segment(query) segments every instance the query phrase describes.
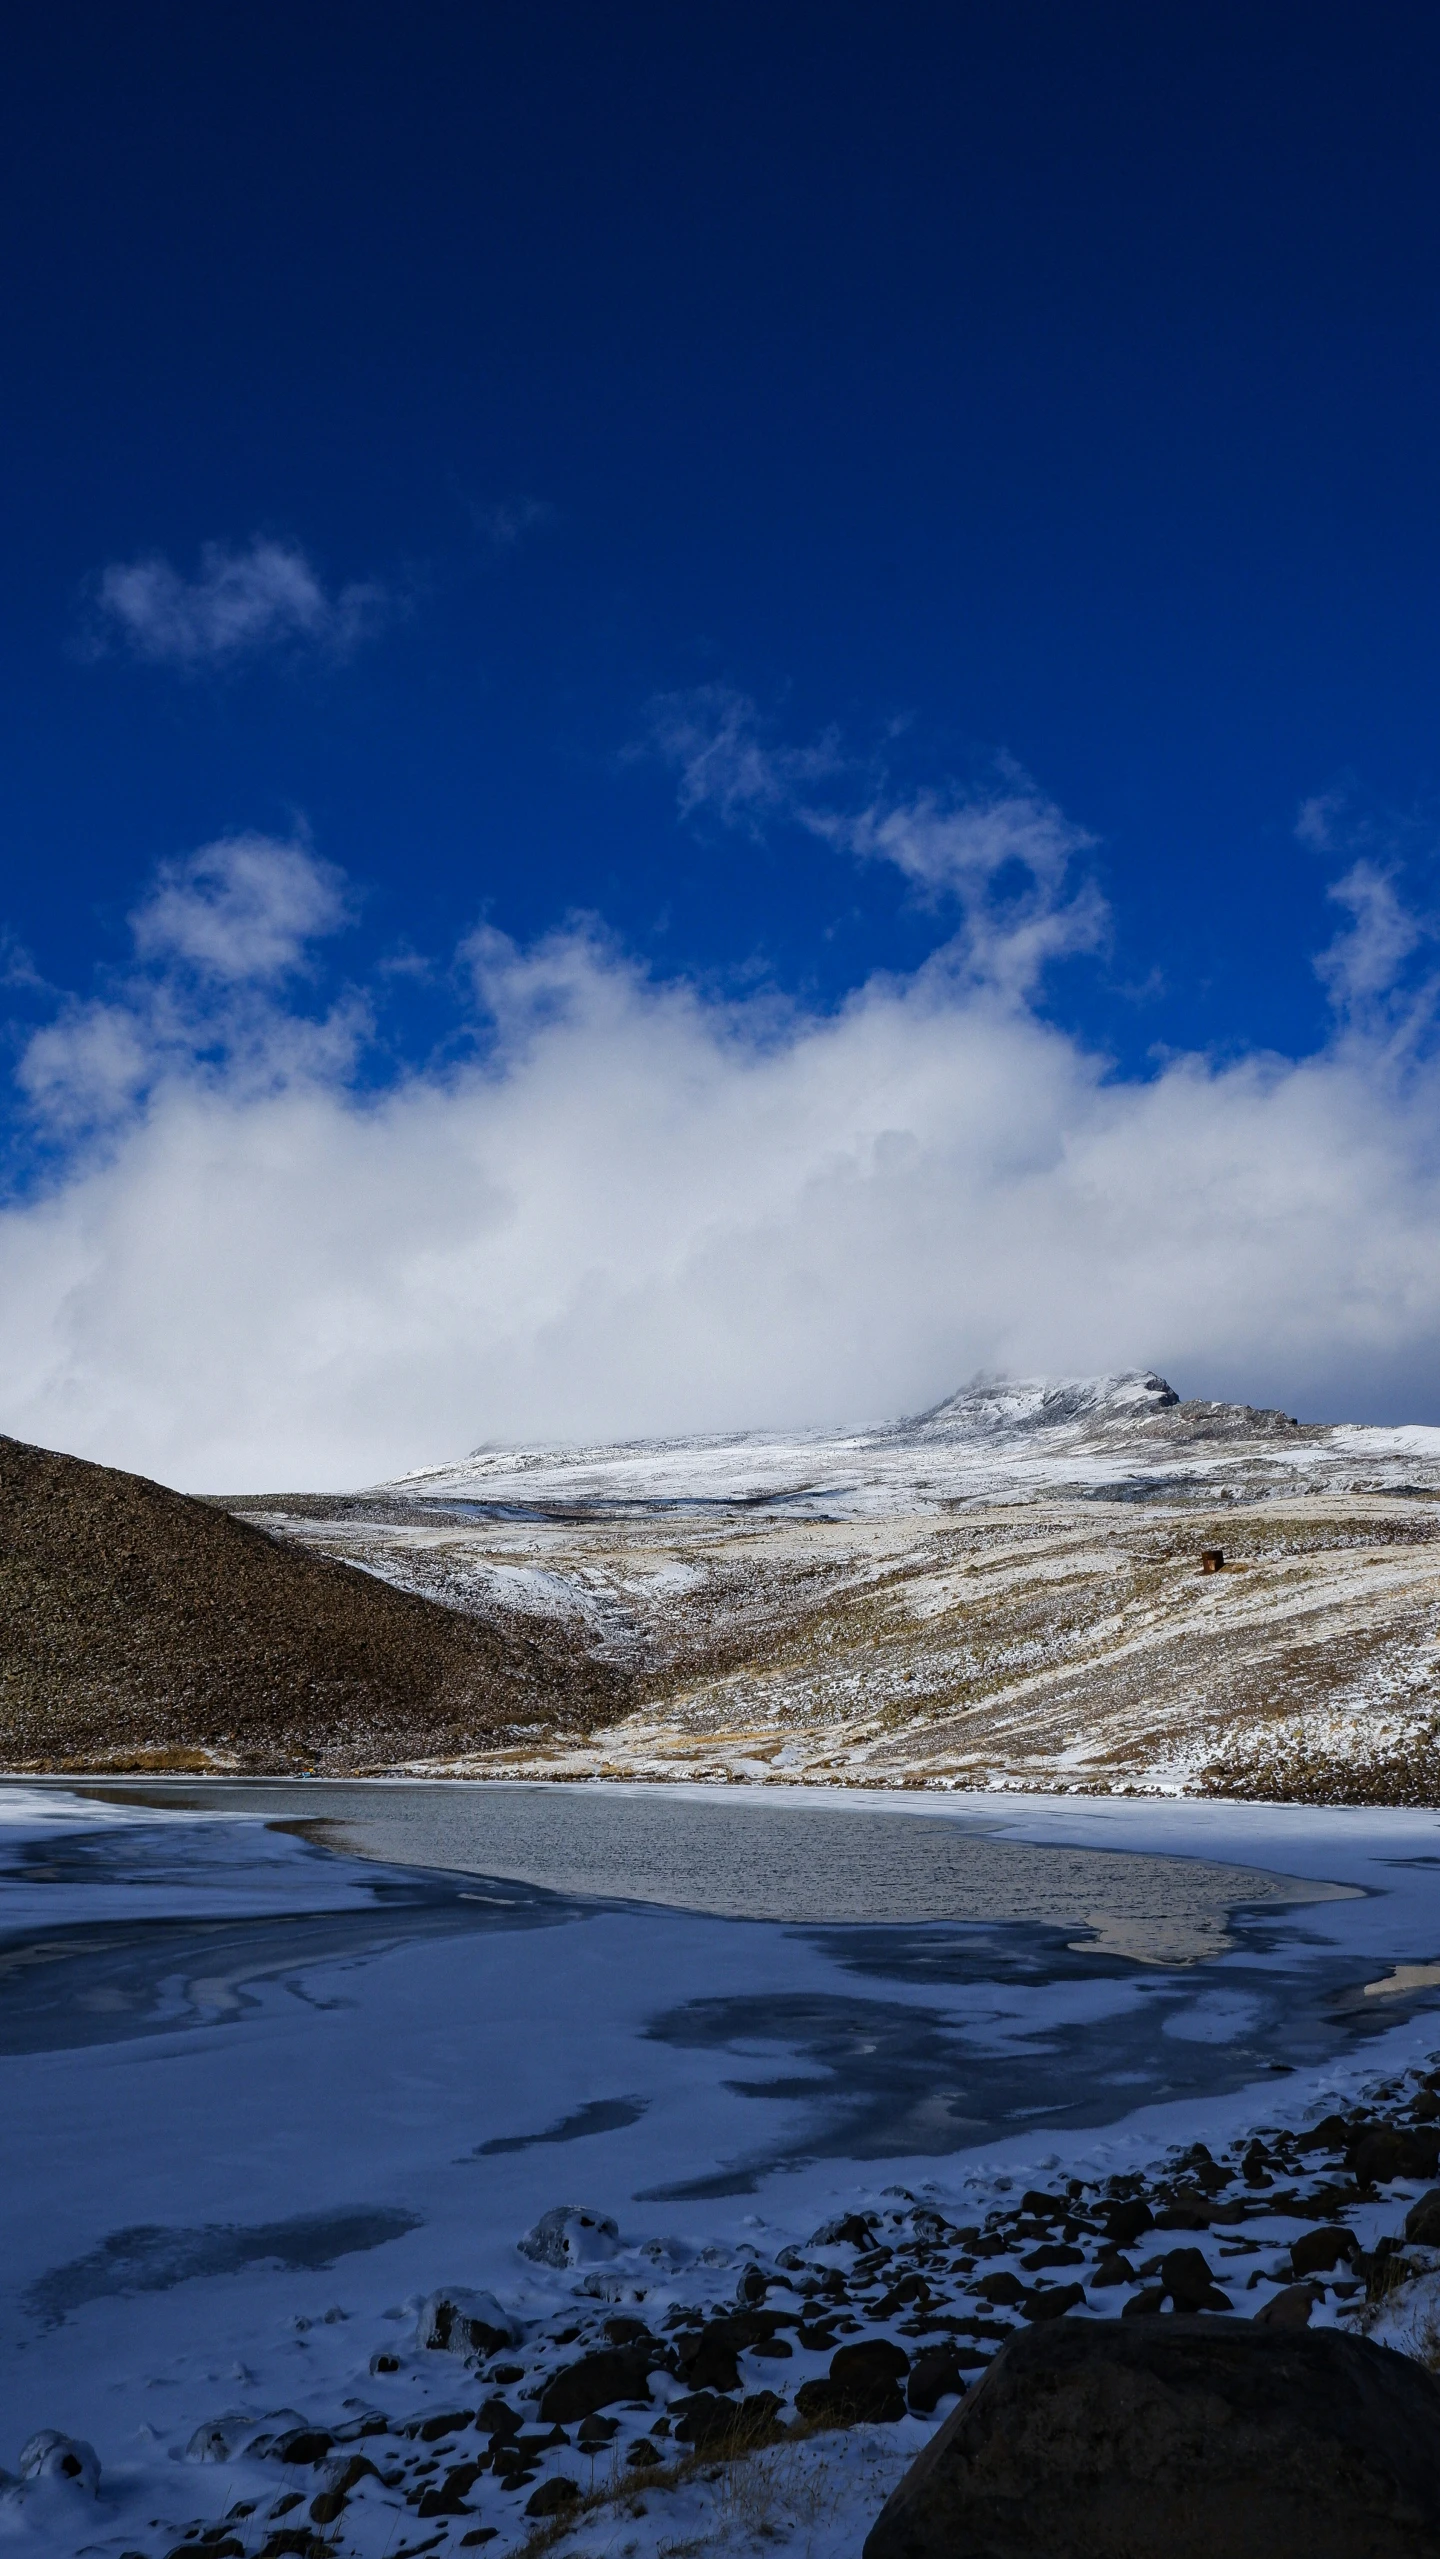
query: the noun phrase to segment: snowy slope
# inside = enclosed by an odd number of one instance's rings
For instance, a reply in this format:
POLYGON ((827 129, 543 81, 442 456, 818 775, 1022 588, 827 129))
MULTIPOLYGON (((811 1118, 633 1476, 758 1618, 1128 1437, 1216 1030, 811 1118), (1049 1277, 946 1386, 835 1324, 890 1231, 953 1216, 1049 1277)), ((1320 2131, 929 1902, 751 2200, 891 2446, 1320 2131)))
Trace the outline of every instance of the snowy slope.
POLYGON ((558 1624, 580 1650, 630 1676, 634 1707, 604 1731, 561 1741, 532 1729, 444 1763, 467 1772, 1192 1791, 1376 1802, 1440 1802, 1440 1429, 1308 1425, 1280 1412, 1181 1397, 1162 1376, 1139 1370, 1096 1378, 977 1381, 920 1415, 861 1431, 749 1434, 575 1449, 481 1450, 344 1502, 256 1508, 265 1524, 467 1611, 558 1624), (1204 1549, 1223 1552, 1223 1570, 1202 1574, 1204 1549))
POLYGON ((858 1513, 903 1503, 1105 1487, 1138 1479, 1191 1478, 1196 1489, 1307 1487, 1363 1475, 1374 1490, 1401 1481, 1440 1488, 1440 1428, 1303 1425, 1277 1411, 1182 1398, 1155 1372, 1134 1371, 1094 1378, 979 1380, 916 1416, 852 1432, 748 1433, 579 1448, 478 1449, 464 1460, 418 1470, 377 1491, 410 1498, 542 1501, 817 1501, 858 1513))

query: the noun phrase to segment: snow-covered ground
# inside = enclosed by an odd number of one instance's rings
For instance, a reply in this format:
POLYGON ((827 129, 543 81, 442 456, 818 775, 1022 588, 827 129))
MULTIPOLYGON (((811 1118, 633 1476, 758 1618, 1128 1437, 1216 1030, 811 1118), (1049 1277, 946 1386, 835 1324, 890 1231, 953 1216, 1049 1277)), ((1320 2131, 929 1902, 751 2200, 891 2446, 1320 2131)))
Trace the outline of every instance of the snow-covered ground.
MULTIPOLYGON (((1044 1851, 1072 1878, 1057 1902, 978 1916, 739 1918, 546 1882, 528 1849, 489 1870, 367 1862, 267 1825, 254 1801, 118 1803, 20 1784, 6 1791, 0 1839, 0 2041, 6 2466, 46 2427, 94 2445, 100 2488, 44 2477, 0 2493, 0 2539, 22 2552, 154 2557, 220 2520, 242 2552, 306 2532, 317 2476, 243 2449, 246 2433, 315 2427, 378 2455, 327 2532, 339 2550, 378 2559, 495 2539, 499 2559, 535 2528, 493 2473, 476 2479, 453 2518, 405 2502, 425 2439, 400 2431, 504 2389, 518 2408, 608 2314, 637 2316, 658 2334, 678 2307, 732 2307, 747 2264, 786 2284, 776 2261, 836 2215, 867 2208, 911 2236, 917 2207, 970 2227, 1022 2189, 1147 2169, 1176 2144, 1223 2144, 1260 2124, 1298 2124, 1440 2046, 1440 1816, 1201 1803, 867 1797, 808 1808, 825 1829, 816 1863, 862 1864, 873 1823, 947 1824, 990 1857, 1044 1851), (457 2284, 492 2293, 517 2339, 476 2374, 415 2342, 424 2297, 457 2284), (1283 1892, 1255 1887, 1222 1930, 1192 1929, 1178 1962, 1147 1860, 1175 1859, 1175 1907, 1195 1915, 1218 1868, 1298 1879, 1283 1892), (559 2204, 613 2219, 618 2238, 562 2267, 532 2263, 515 2242, 559 2204), (1142 1866, 1156 1942, 1106 1943, 1116 1863, 1142 1866), (187 2458, 197 2432, 220 2422, 232 2460, 187 2458)), ((852 2552, 895 2478, 953 2401, 935 2412, 774 2448, 646 2492, 643 2475, 573 2525, 576 2547, 648 2556, 694 2543, 735 2551, 774 2536, 816 2559, 852 2552)), ((1284 2216, 1217 2242, 1258 2304, 1281 2280, 1284 2216)), ((800 2345, 782 2362, 744 2354, 746 2387, 788 2393, 829 2359, 800 2345)), ((683 2392, 658 2371, 598 2471, 683 2392)), ((591 2475, 572 2426, 570 2446, 535 2453, 541 2474, 591 2475)), ((269 1813, 325 1812, 327 1789, 295 1787, 269 1813)), ((1355 2219, 1394 2229, 1407 2187, 1355 2219)), ((806 2262, 848 2266, 855 2252, 821 2247, 806 2262)))
POLYGON ((972 1387, 919 1418, 861 1432, 698 1439, 603 1449, 488 1451, 346 1500, 251 1505, 261 1524, 463 1610, 561 1624, 566 1641, 630 1674, 632 1708, 588 1732, 518 1728, 446 1763, 464 1773, 971 1787, 1127 1789, 1403 1802, 1433 1800, 1440 1761, 1440 1429, 1313 1426, 1243 1406, 1185 1401, 1153 1373, 972 1387), (1221 1570, 1201 1573, 1205 1549, 1223 1553, 1221 1570))
POLYGON ((1400 1483, 1440 1490, 1440 1428, 1422 1426, 1310 1425, 1243 1406, 1188 1403, 1153 1371, 1085 1378, 999 1380, 962 1389, 922 1415, 854 1431, 754 1432, 582 1448, 478 1449, 467 1458, 416 1470, 383 1490, 428 1497, 523 1503, 590 1500, 696 1503, 785 1499, 799 1508, 860 1517, 960 1498, 977 1500, 1182 1483, 1191 1494, 1244 1485, 1274 1490, 1343 1482, 1347 1489, 1383 1490, 1400 1483))

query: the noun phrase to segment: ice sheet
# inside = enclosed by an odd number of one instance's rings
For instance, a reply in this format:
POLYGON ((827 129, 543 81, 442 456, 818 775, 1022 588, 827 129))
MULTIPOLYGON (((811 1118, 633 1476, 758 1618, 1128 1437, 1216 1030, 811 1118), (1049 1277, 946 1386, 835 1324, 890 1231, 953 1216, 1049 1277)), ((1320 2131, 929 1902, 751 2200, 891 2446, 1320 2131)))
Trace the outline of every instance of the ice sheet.
MULTIPOLYGON (((1033 1846, 1186 1857, 1354 1886, 1354 1897, 1237 1912, 1231 1950, 1175 1971, 1079 1942, 1075 1927, 1035 1921, 822 1925, 727 1918, 344 1859, 246 1813, 117 1807, 19 1786, 0 1799, 0 2146, 5 2310, 0 2379, 9 2464, 32 2429, 56 2425, 96 2444, 103 2490, 80 2519, 58 2492, 0 2504, 0 2529, 34 2550, 158 2553, 224 2484, 175 2459, 197 2424, 231 2404, 324 2413, 380 2386, 367 2373, 376 2346, 411 2333, 415 2300, 443 2281, 491 2288, 523 2318, 553 2306, 560 2281, 516 2254, 515 2238, 551 2204, 574 2201, 615 2216, 628 2249, 669 2241, 674 2267, 807 2237, 821 2219, 895 2183, 973 2205, 1002 2180, 1141 2164, 1178 2139, 1218 2141, 1260 2119, 1298 2121, 1363 2077, 1440 2043, 1440 1817, 1187 1803, 951 1799, 942 1816, 1033 1846)), ((856 2543, 855 2494, 877 2503, 927 2428, 906 2424, 808 2451, 774 2494, 817 2555, 856 2543)), ((850 1818, 939 1809, 862 1797, 850 1818)))

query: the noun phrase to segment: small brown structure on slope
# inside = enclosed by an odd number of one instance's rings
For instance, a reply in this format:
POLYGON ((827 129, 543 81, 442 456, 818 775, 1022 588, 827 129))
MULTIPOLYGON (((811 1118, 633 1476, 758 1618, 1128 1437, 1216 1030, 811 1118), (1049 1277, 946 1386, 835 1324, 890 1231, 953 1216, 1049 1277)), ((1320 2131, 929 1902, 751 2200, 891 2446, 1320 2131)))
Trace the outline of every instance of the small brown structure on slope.
POLYGON ((624 1675, 584 1657, 564 1629, 534 1622, 479 1620, 278 1540, 220 1508, 139 1477, 0 1437, 0 1765, 52 1769, 186 1764, 186 1755, 213 1749, 239 1769, 362 1768, 486 1748, 515 1732, 586 1728, 607 1722, 629 1701, 624 1675))
POLYGON ((1209 1547, 1201 1551, 1201 1571, 1207 1574, 1215 1573, 1224 1567, 1224 1550, 1217 1547, 1209 1547))

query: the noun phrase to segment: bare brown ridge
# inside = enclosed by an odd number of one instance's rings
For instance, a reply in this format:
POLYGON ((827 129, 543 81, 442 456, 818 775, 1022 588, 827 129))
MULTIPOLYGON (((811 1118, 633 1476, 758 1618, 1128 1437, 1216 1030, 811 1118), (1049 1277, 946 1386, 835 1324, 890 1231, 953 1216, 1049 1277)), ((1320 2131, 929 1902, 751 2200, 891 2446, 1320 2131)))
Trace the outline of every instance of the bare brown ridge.
POLYGON ((0 1437, 0 1762, 13 1769, 226 1766, 244 1770, 363 1769, 507 1745, 527 1734, 580 1734, 609 1722, 629 1701, 625 1672, 584 1658, 566 1629, 489 1614, 485 1622, 277 1538, 216 1506, 135 1475, 0 1437))

